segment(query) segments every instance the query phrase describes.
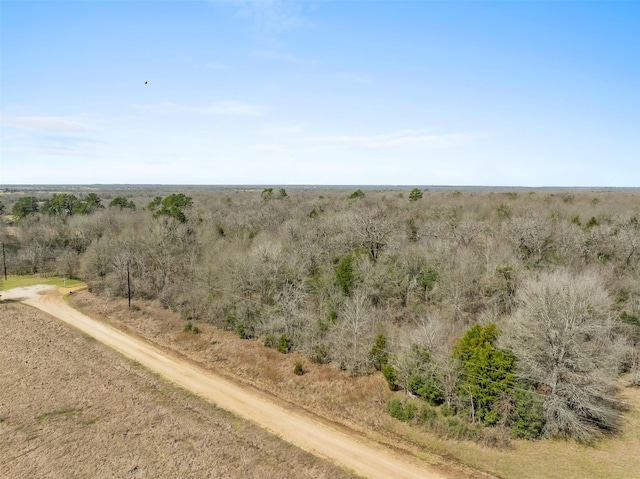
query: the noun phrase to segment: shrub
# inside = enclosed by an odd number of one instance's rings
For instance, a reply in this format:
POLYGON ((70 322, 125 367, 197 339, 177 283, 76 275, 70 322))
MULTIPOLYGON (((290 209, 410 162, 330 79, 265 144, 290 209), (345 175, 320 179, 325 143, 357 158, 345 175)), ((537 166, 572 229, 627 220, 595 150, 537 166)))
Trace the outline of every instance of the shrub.
POLYGON ((409 391, 419 396, 434 405, 439 405, 443 403, 445 398, 437 382, 434 377, 428 374, 422 374, 415 372, 407 379, 407 384, 409 391))
POLYGON ((235 330, 236 320, 236 319, 235 315, 233 311, 228 311, 225 316, 223 322, 223 329, 226 330, 235 330))
POLYGON ((471 425, 455 417, 448 417, 443 424, 443 431, 441 431, 446 438, 458 440, 472 440, 478 437, 481 432, 482 428, 479 424, 471 425))
POLYGON ((425 293, 432 290, 438 278, 438 274, 437 271, 430 267, 424 265, 420 270, 417 278, 422 289, 425 293))
POLYGON ((261 198, 264 200, 268 200, 273 198, 273 188, 266 188, 262 191, 261 196, 261 198))
POLYGON ((270 348, 275 349, 277 345, 277 341, 275 335, 271 333, 268 333, 265 338, 264 342, 264 346, 270 348))
POLYGON ((417 188, 413 188, 409 194, 409 201, 414 202, 419 200, 422 199, 423 195, 422 191, 417 188))
POLYGON ((443 417, 448 417, 452 416, 456 414, 456 411, 454 407, 447 404, 445 404, 441 407, 440 411, 443 417))
POLYGON ((620 314, 619 319, 623 322, 636 326, 640 327, 640 319, 638 316, 628 313, 624 311, 620 314))
POLYGON ((420 235, 419 234, 419 229, 414 219, 410 218, 407 222, 407 237, 409 241, 414 242, 418 241, 420 235))
POLYGON ((238 336, 243 339, 250 339, 254 337, 252 328, 246 326, 244 322, 240 321, 236 323, 235 327, 235 331, 238 336))
POLYGON ((427 404, 423 404, 420 410, 419 417, 419 422, 424 424, 425 423, 430 423, 435 420, 438 416, 438 412, 427 404))
POLYGON ((599 225, 599 221, 593 215, 586 224, 585 223, 585 229, 589 229, 591 228, 599 225))
POLYGON ((316 344, 311 349, 311 353, 310 358, 313 363, 320 364, 328 364, 331 360, 328 348, 325 344, 316 344))
POLYGON ((183 328, 183 332, 190 332, 194 334, 199 334, 200 332, 199 328, 191 323, 191 321, 189 321, 184 324, 183 328))
POLYGON ((500 219, 507 219, 511 217, 512 215, 512 211, 511 209, 508 205, 502 204, 497 208, 497 214, 500 219))
POLYGON ((403 419, 404 408, 402 402, 397 398, 391 398, 387 403, 387 410, 389 414, 393 417, 397 419, 403 419))
POLYGON ((352 193, 349 197, 349 199, 354 199, 361 198, 365 196, 364 192, 360 189, 358 189, 352 193))
POLYGON ((533 391, 529 391, 517 388, 514 392, 514 404, 515 408, 512 419, 511 430, 514 437, 525 439, 534 439, 541 436, 544 427, 543 406, 542 397, 533 391))
POLYGON ((370 360, 376 371, 380 371, 387 365, 389 358, 389 354, 387 348, 387 341, 386 337, 382 334, 378 334, 370 352, 369 356, 370 360))
POLYGON ((504 427, 492 427, 488 428, 483 428, 479 433, 479 442, 486 447, 489 447, 503 449, 510 447, 511 443, 511 437, 508 429, 504 427))
POLYGON ((280 336, 280 337, 276 348, 279 353, 286 354, 290 352, 292 348, 292 342, 288 336, 284 333, 280 336))
POLYGON ((303 365, 301 361, 296 361, 294 365, 294 374, 299 376, 305 374, 305 369, 304 371, 303 365))
POLYGON ((355 280, 354 273, 354 255, 351 252, 341 259, 336 268, 335 274, 336 282, 347 296, 351 291, 355 280))
POLYGON ((245 339, 251 339, 256 336, 255 325, 259 322, 260 312, 259 310, 250 308, 242 308, 235 319, 235 324, 233 324, 233 329, 240 338, 245 339))
POLYGON ((397 380, 397 371, 391 364, 387 364, 383 367, 382 372, 383 376, 387 382, 388 386, 390 390, 395 391, 398 389, 397 380))
POLYGON ((417 406, 412 402, 403 403, 399 398, 391 398, 387 403, 387 410, 391 416, 399 420, 404 421, 410 421, 416 416, 417 406))

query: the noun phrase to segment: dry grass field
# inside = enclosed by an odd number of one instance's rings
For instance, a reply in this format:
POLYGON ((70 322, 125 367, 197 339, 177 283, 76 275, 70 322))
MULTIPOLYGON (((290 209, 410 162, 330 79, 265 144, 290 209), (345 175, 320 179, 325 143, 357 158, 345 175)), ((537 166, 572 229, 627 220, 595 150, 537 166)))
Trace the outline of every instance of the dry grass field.
POLYGON ((255 425, 242 420, 167 382, 61 322, 29 307, 6 303, 0 305, 0 450, 0 477, 13 479, 45 477, 52 478, 111 478, 115 477, 148 478, 171 477, 194 478, 265 478, 274 477, 345 478, 353 476, 329 463, 302 451, 269 434, 255 425))
POLYGON ((373 438, 403 448, 423 457, 435 454, 452 459, 448 469, 451 476, 464 475, 464 468, 454 466, 458 461, 501 478, 538 478, 561 479, 573 478, 632 479, 640 477, 640 395, 639 389, 625 388, 621 394, 629 406, 620 435, 613 438, 607 438, 588 446, 569 440, 512 441, 509 447, 500 449, 487 447, 468 441, 451 441, 436 437, 425 430, 393 419, 385 411, 385 403, 391 394, 380 374, 354 378, 330 365, 313 364, 298 355, 284 355, 265 347, 257 340, 242 340, 232 333, 204 324, 199 324, 202 333, 196 335, 183 331, 184 319, 149 302, 136 301, 132 311, 127 310, 126 300, 114 299, 106 301, 87 292, 72 295, 72 302, 86 312, 132 333, 136 333, 166 347, 177 349, 187 356, 207 366, 250 383, 340 423, 361 431, 373 438), (306 372, 303 376, 293 374, 295 361, 302 361, 306 372))

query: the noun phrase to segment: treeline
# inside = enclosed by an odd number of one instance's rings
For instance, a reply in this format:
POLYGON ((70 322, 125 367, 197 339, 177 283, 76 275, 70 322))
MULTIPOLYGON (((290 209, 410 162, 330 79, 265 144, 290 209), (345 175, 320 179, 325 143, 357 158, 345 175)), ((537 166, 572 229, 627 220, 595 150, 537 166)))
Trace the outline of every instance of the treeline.
MULTIPOLYGON (((95 193, 89 193, 78 198, 74 194, 66 193, 60 193, 52 196, 51 198, 41 202, 35 196, 23 196, 14 203, 11 212, 13 217, 19 220, 24 218, 29 215, 40 212, 52 216, 60 216, 64 217, 73 215, 84 214, 89 214, 104 208, 101 198, 95 193)), ((111 207, 136 209, 134 202, 123 197, 116 197, 107 205, 111 207)), ((0 201, 0 213, 4 212, 5 206, 0 201)))
POLYGON ((316 363, 331 363, 353 375, 383 374, 391 389, 403 392, 389 404, 389 412, 400 419, 446 417, 462 428, 486 425, 509 431, 514 437, 567 436, 585 440, 617 428, 624 407, 615 394, 621 375, 629 383, 640 384, 640 197, 625 192, 544 194, 410 191, 266 190, 156 196, 140 209, 125 197, 114 198, 105 209, 97 195, 74 198, 58 194, 40 205, 22 197, 9 210, 18 221, 2 230, 10 273, 54 273, 84 279, 95 293, 107 296, 126 296, 128 272, 134 298, 155 299, 193 323, 205 321, 236 332, 243 339, 257 338, 284 353, 299 351, 316 363))

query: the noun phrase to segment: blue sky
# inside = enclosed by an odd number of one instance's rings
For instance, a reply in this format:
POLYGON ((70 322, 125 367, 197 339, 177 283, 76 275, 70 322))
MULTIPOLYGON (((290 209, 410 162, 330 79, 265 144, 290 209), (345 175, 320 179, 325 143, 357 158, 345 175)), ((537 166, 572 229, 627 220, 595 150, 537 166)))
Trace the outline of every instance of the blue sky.
POLYGON ((640 1, 356 1, 303 0, 63 1, 0 0, 0 184, 162 183, 167 184, 342 184, 547 186, 640 186, 640 1))

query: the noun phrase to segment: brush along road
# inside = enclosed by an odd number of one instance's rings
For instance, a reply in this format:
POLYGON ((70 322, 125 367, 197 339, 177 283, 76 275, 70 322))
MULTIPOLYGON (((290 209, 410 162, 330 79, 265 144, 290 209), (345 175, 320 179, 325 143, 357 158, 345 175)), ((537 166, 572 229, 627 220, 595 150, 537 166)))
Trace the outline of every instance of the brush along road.
POLYGON ((215 373, 156 347, 141 339, 129 335, 94 319, 70 307, 63 299, 62 293, 55 288, 47 286, 36 286, 4 291, 2 299, 13 299, 37 308, 59 319, 184 388, 239 416, 252 421, 302 449, 349 469, 362 476, 381 479, 398 478, 445 479, 442 474, 433 470, 432 466, 404 453, 395 453, 354 433, 350 434, 298 408, 293 408, 258 390, 232 381, 215 373))

